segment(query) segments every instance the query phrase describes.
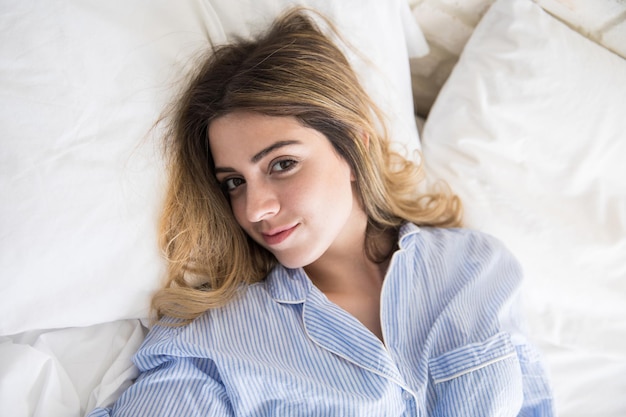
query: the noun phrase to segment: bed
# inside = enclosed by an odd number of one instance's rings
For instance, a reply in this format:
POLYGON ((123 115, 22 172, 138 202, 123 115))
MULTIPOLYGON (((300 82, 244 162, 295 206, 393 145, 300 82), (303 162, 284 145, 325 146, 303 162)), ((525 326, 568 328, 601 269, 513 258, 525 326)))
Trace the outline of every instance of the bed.
POLYGON ((96 406, 110 405, 137 375, 131 359, 149 328, 149 298, 163 280, 164 264, 156 245, 156 225, 164 181, 160 142, 161 127, 155 123, 208 43, 220 44, 235 36, 251 36, 291 3, 305 4, 331 17, 347 41, 346 50, 368 91, 385 111, 396 146, 423 160, 429 181, 445 180, 464 200, 467 227, 483 230, 501 239, 519 257, 527 276, 523 287, 529 334, 543 354, 553 385, 559 416, 626 416, 626 164, 626 118, 623 111, 626 94, 626 60, 564 25, 530 0, 497 0, 483 15, 427 115, 415 117, 410 69, 429 53, 429 46, 406 0, 346 0, 339 2, 308 0, 180 0, 175 2, 162 0, 59 0, 52 2, 5 0, 0 7, 0 130, 0 416, 83 416, 96 406))

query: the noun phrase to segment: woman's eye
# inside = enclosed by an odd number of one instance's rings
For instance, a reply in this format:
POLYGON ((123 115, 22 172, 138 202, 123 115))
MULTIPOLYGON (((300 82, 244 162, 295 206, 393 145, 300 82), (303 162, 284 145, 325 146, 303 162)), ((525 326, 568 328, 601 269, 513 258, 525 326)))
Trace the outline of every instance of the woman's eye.
POLYGON ((241 178, 235 177, 231 178, 228 178, 224 180, 221 184, 222 188, 227 192, 231 192, 241 185, 246 182, 241 178))
POLYGON ((297 161, 289 159, 284 159, 286 160, 281 160, 276 162, 272 165, 271 170, 273 172, 282 172, 287 171, 293 168, 297 163, 297 161))

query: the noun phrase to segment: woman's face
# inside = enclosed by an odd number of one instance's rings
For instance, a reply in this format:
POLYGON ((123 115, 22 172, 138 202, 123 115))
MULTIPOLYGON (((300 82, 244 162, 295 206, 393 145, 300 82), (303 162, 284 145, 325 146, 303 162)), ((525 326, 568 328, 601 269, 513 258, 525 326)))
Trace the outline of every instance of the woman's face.
POLYGON ((353 191, 354 176, 347 162, 337 154, 328 139, 318 131, 303 126, 294 117, 273 117, 251 112, 234 112, 214 120, 209 127, 210 149, 214 160, 216 178, 230 197, 233 213, 241 227, 259 244, 274 254, 280 263, 290 268, 305 267, 325 256, 349 256, 356 250, 362 250, 367 218, 353 191))

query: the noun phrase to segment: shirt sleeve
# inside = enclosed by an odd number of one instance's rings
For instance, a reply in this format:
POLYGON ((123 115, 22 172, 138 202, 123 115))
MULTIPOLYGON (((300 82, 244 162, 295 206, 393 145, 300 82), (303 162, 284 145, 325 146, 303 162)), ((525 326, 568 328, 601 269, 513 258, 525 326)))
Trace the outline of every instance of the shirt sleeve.
POLYGON ((552 393, 544 367, 542 362, 540 356, 533 346, 525 344, 516 346, 517 352, 522 373, 523 393, 524 400, 518 417, 540 417, 556 415, 554 408, 552 393))
MULTIPOLYGON (((540 353, 527 337, 527 329, 525 321, 522 300, 523 280, 509 292, 507 297, 503 298, 498 309, 498 320, 501 327, 501 331, 509 334, 511 343, 514 347, 521 374, 521 381, 523 394, 521 407, 517 417, 547 417, 556 415, 554 408, 553 396, 546 370, 540 353)), ((490 242, 494 247, 494 252, 497 253, 493 276, 495 283, 503 282, 503 277, 516 271, 521 277, 523 273, 521 266, 512 254, 497 239, 490 242)))
POLYGON ((439 342, 438 349, 429 361, 429 365, 436 394, 435 415, 503 415, 524 417, 533 416, 554 416, 553 399, 548 377, 540 355, 527 337, 521 300, 522 276, 523 272, 520 264, 501 242, 481 233, 461 232, 460 236, 448 233, 445 244, 440 246, 440 262, 429 270, 441 271, 433 275, 436 282, 447 282, 441 286, 446 290, 436 292, 445 305, 433 328, 434 334, 439 342))
MULTIPOLYGON (((553 395, 547 372, 540 353, 527 337, 528 332, 524 315, 521 291, 523 284, 522 280, 519 288, 511 293, 508 299, 504 301, 501 307, 499 320, 503 331, 509 333, 516 352, 521 374, 521 379, 523 390, 523 399, 519 417, 544 417, 557 415, 554 408, 553 395)), ((523 274, 522 268, 512 254, 503 246, 497 244, 496 245, 499 249, 504 264, 516 264, 515 268, 519 270, 519 275, 523 274)))
POLYGON ((111 408, 98 408, 92 411, 87 417, 137 417, 148 416, 152 417, 179 416, 193 417, 198 416, 234 416, 226 390, 220 379, 218 370, 212 361, 170 354, 154 354, 153 346, 141 348, 135 358, 142 372, 135 383, 125 391, 111 408), (155 365, 146 369, 145 364, 155 365))

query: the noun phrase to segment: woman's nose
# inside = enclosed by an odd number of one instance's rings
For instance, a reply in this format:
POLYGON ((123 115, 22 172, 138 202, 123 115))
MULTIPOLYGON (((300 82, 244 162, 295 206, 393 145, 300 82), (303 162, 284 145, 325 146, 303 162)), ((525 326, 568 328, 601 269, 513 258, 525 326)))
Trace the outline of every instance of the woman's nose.
POLYGON ((256 182, 253 184, 247 183, 246 214, 248 221, 253 222, 257 222, 268 219, 277 214, 280 208, 279 200, 276 192, 268 185, 261 182, 256 182))

